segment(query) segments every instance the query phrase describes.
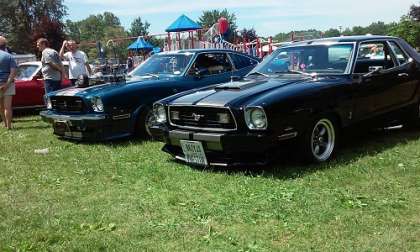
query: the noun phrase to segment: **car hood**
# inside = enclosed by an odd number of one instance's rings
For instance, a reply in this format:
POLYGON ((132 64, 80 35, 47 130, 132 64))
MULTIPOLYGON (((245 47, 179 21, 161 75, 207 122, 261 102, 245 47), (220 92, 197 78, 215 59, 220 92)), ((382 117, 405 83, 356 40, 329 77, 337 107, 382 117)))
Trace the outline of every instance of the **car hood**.
POLYGON ((131 92, 140 88, 147 87, 151 85, 155 85, 162 82, 174 81, 176 79, 169 77, 157 78, 150 76, 134 77, 129 79, 125 82, 113 83, 107 83, 83 88, 75 87, 74 86, 51 93, 50 96, 78 96, 82 97, 93 96, 102 96, 116 92, 121 93, 127 92, 131 92))
POLYGON ((283 88, 292 85, 297 85, 314 81, 311 77, 305 78, 267 78, 247 79, 221 84, 210 88, 204 89, 179 97, 171 102, 171 105, 186 105, 209 106, 219 106, 219 107, 232 105, 241 101, 250 99, 266 93, 272 90, 282 89, 283 88))

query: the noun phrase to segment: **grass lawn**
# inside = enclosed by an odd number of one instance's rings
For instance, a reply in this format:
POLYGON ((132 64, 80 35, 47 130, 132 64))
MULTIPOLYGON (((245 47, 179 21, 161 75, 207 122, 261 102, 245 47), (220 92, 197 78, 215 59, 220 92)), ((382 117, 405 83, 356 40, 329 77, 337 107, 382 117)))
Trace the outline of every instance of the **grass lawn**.
POLYGON ((75 251, 267 251, 280 250, 309 251, 420 251, 420 130, 392 130, 344 137, 346 142, 333 162, 321 165, 303 166, 294 161, 281 161, 269 167, 249 169, 200 169, 174 162, 168 155, 160 151, 162 144, 157 142, 126 141, 83 144, 58 139, 52 133, 52 129, 37 116, 17 116, 12 132, 0 127, 0 251, 75 251), (49 153, 39 154, 34 151, 47 148, 49 153))

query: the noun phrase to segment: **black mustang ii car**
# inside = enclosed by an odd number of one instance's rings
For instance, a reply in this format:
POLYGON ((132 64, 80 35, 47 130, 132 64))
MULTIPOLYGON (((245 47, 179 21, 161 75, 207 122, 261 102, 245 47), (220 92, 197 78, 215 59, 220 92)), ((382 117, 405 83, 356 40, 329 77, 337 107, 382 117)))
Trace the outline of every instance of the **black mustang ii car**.
POLYGON ((418 123, 420 119, 420 57, 412 47, 400 38, 381 36, 354 36, 306 41, 292 44, 278 49, 250 72, 244 79, 168 97, 154 104, 154 111, 158 124, 152 127, 152 134, 166 142, 163 150, 171 154, 177 159, 196 165, 224 166, 250 164, 264 164, 285 141, 297 143, 302 157, 311 162, 322 162, 330 159, 336 147, 340 129, 357 123, 376 122, 399 119, 407 123, 418 123))
POLYGON ((225 82, 235 77, 244 77, 260 60, 236 51, 218 49, 194 49, 161 53, 154 55, 131 72, 124 81, 113 77, 113 83, 107 83, 100 85, 88 85, 86 77, 82 85, 50 93, 47 97, 47 110, 40 112, 42 119, 52 123, 56 135, 66 138, 80 140, 108 140, 137 134, 146 138, 150 135, 149 127, 153 122, 152 106, 154 102, 165 97, 184 91, 225 82))

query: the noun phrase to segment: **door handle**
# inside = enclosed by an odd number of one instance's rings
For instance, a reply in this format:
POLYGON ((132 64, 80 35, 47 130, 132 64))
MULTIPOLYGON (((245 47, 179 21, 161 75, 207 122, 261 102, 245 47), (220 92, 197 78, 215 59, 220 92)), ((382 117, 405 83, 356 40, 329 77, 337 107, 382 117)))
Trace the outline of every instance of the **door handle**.
POLYGON ((178 93, 178 90, 175 88, 172 89, 173 93, 178 93))
POLYGON ((406 78, 410 76, 406 73, 401 73, 397 75, 399 76, 397 77, 402 77, 406 78))

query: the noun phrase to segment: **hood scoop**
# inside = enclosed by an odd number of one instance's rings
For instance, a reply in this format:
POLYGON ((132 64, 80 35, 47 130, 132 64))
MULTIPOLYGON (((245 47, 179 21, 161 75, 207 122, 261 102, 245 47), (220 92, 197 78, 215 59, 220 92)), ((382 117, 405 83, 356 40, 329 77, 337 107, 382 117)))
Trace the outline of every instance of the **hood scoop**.
POLYGON ((253 80, 249 81, 234 81, 223 84, 218 85, 213 89, 218 90, 241 90, 249 88, 259 84, 263 83, 263 81, 256 81, 253 80))

